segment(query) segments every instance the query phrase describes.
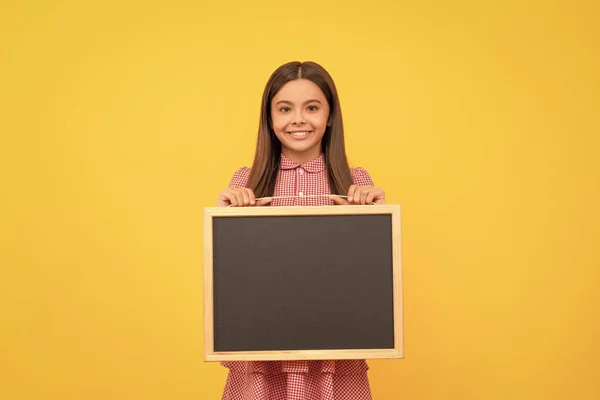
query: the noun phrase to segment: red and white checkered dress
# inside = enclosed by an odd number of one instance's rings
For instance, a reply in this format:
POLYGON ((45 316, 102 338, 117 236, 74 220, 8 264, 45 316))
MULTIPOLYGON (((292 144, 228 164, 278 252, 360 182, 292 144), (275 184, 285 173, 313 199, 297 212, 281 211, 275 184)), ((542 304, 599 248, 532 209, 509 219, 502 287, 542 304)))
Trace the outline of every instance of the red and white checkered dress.
MULTIPOLYGON (((368 367, 365 360, 328 360, 326 361, 281 361, 223 362, 222 366, 230 368, 222 400, 372 400, 367 373, 368 367)), ((282 155, 280 169, 275 187, 274 196, 299 196, 291 199, 273 199, 271 206, 292 206, 303 205, 310 206, 335 204, 327 197, 305 197, 313 195, 331 194, 323 155, 312 161, 299 165, 282 155)), ((374 186, 371 177, 363 168, 352 168, 353 183, 359 186, 374 186)), ((249 168, 243 167, 236 172, 230 182, 230 187, 246 187, 250 172, 249 168)))

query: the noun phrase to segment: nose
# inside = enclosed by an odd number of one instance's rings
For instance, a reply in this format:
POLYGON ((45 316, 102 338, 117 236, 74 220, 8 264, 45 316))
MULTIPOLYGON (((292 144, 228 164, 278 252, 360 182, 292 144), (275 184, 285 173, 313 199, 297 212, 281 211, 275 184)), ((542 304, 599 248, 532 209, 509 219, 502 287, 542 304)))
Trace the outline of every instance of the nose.
POLYGON ((293 124, 296 125, 301 125, 305 123, 305 121, 303 115, 302 109, 297 109, 294 114, 293 124))

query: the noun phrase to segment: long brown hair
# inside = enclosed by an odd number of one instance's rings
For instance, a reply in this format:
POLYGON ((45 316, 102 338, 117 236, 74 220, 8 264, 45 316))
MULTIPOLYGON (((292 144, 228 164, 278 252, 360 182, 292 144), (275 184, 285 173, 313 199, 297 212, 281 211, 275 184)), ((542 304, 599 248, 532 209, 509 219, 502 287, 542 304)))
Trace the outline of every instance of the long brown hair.
POLYGON ((267 197, 273 195, 281 157, 281 145, 273 130, 271 120, 271 100, 287 82, 297 79, 308 79, 317 85, 323 92, 330 108, 330 113, 327 127, 322 140, 322 149, 327 170, 329 185, 333 194, 346 194, 353 182, 345 151, 344 134, 341 109, 336 88, 333 80, 327 71, 317 63, 311 62, 291 62, 283 65, 273 72, 267 83, 263 92, 256 150, 252 167, 247 186, 252 189, 257 197, 267 197))

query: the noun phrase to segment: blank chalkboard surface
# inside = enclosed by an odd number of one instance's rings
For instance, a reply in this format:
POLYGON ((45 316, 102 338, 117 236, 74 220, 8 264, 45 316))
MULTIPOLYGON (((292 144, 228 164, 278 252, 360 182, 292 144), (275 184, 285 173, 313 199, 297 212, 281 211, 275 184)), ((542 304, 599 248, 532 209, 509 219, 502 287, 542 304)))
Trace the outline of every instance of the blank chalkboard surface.
POLYGON ((370 206, 205 208, 205 357, 206 361, 249 360, 383 358, 403 357, 402 330, 400 240, 400 206, 370 206))

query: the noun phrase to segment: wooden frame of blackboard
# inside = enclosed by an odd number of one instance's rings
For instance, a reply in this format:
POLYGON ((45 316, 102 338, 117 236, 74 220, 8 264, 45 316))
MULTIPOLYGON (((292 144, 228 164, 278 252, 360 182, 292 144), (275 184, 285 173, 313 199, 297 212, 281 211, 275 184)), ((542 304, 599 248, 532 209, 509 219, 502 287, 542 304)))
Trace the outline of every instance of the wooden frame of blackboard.
POLYGON ((205 361, 258 361, 281 360, 314 360, 404 358, 402 279, 401 218, 401 205, 354 205, 347 206, 254 207, 209 207, 204 209, 204 345, 205 361), (338 215, 390 215, 391 221, 393 308, 393 348, 377 349, 337 349, 241 351, 215 351, 214 331, 215 327, 214 321, 213 250, 213 218, 222 218, 276 216, 335 216, 338 215))

